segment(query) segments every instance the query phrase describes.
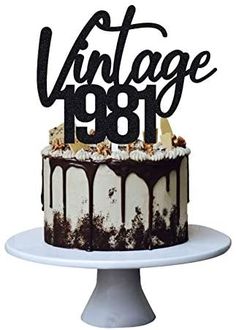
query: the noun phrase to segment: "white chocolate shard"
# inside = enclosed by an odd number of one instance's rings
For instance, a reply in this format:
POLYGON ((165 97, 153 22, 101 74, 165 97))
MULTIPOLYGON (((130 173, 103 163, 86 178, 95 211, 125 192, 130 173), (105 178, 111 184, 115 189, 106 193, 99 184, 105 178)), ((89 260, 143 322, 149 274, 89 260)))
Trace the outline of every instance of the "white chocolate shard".
POLYGON ((160 136, 162 146, 168 150, 171 150, 172 148, 172 135, 169 131, 168 133, 166 133, 160 136))
POLYGON ((49 144, 52 145, 57 144, 55 143, 62 144, 64 143, 64 125, 63 123, 57 127, 52 128, 54 129, 49 130, 49 144))
POLYGON ((69 146, 72 152, 77 153, 79 150, 84 149, 84 150, 88 149, 89 146, 88 145, 81 142, 77 140, 75 143, 71 144, 69 144, 69 146))
POLYGON ((170 133, 172 137, 173 135, 173 133, 169 122, 167 118, 161 118, 160 120, 160 124, 162 136, 163 135, 167 133, 170 133))
MULTIPOLYGON (((63 123, 57 127, 55 127, 49 131, 49 144, 53 146, 57 146, 64 145, 64 125, 63 123)), ((88 149, 88 145, 85 144, 75 139, 75 143, 71 144, 69 144, 70 149, 73 153, 77 153, 79 150, 84 149, 88 149)))
MULTIPOLYGON (((80 141, 76 138, 76 128, 74 133, 75 135, 75 143, 71 144, 69 144, 70 149, 75 153, 76 153, 82 149, 85 149, 83 150, 87 151, 92 148, 95 148, 96 150, 96 145, 92 145, 86 144, 80 141)), ((95 130, 91 129, 89 132, 89 135, 93 135, 95 134, 95 130)))

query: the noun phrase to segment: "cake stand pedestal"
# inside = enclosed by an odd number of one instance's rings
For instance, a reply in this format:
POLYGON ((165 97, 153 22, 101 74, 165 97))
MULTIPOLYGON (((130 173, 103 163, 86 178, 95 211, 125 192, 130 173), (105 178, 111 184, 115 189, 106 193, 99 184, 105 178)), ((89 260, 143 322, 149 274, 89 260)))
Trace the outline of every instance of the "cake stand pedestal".
POLYGON ((149 323, 155 319, 155 315, 152 310, 142 290, 140 280, 140 269, 127 269, 129 270, 122 269, 118 270, 112 269, 113 270, 98 269, 97 274, 97 284, 82 314, 82 320, 90 324, 101 327, 125 327, 143 325, 149 323))
POLYGON ((215 257, 224 253, 229 249, 231 242, 230 238, 224 234, 210 228, 196 225, 189 225, 189 241, 183 244, 167 248, 153 250, 133 251, 123 251, 107 252, 99 251, 89 252, 73 249, 67 249, 57 248, 46 244, 43 240, 43 232, 42 228, 37 228, 23 232, 12 237, 6 242, 6 251, 12 255, 23 259, 40 263, 70 267, 93 268, 98 269, 97 274, 97 283, 93 293, 82 314, 82 320, 87 323, 95 326, 111 328, 114 327, 128 327, 142 325, 146 324, 154 320, 155 316, 142 290, 140 280, 140 268, 150 267, 167 266, 199 261, 215 257))

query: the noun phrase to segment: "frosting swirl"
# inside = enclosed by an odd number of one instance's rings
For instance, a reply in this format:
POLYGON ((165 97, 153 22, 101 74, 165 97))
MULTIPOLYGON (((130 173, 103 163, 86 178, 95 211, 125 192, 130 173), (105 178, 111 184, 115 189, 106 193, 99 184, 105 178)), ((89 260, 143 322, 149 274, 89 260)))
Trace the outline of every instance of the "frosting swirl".
POLYGON ((129 159, 129 153, 127 151, 123 150, 119 150, 112 152, 112 153, 111 157, 118 160, 125 160, 129 159))
POLYGON ((52 146, 50 145, 44 148, 41 152, 42 156, 60 157, 67 159, 71 159, 75 158, 78 160, 83 161, 87 160, 102 161, 112 158, 121 161, 131 159, 135 161, 140 162, 147 160, 156 161, 160 161, 164 159, 175 159, 178 157, 183 157, 190 154, 191 150, 187 147, 182 147, 178 146, 171 149, 165 149, 161 143, 157 143, 153 145, 153 155, 144 150, 139 149, 141 144, 138 144, 138 149, 134 149, 129 152, 125 150, 116 150, 112 151, 111 155, 107 154, 102 154, 95 150, 88 151, 83 148, 76 152, 76 153, 69 148, 59 149, 54 150, 52 146))
POLYGON ((79 150, 75 155, 75 158, 78 160, 83 161, 88 160, 90 159, 91 153, 83 149, 79 150))
POLYGON ((136 161, 143 161, 149 159, 149 158, 148 154, 143 151, 139 150, 133 150, 135 151, 131 151, 130 154, 130 158, 136 161))

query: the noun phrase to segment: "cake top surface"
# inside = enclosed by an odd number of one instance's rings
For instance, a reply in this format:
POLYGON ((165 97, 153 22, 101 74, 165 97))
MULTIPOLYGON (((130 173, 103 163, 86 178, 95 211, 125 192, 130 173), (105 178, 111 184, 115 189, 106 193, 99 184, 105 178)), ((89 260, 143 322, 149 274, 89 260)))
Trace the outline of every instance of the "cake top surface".
MULTIPOLYGON (((148 160, 151 161, 160 161, 164 159, 174 159, 178 157, 182 157, 190 154, 190 149, 186 146, 186 142, 182 137, 174 135, 167 119, 161 118, 161 129, 160 142, 156 142, 155 144, 148 144, 139 139, 132 143, 124 145, 119 145, 113 144, 107 139, 100 143, 92 145, 85 144, 75 139, 75 143, 71 144, 64 144, 64 125, 62 124, 54 128, 49 131, 49 145, 42 150, 42 155, 45 157, 51 157, 69 159, 76 159, 80 161, 86 161, 90 160, 95 161, 104 161, 110 159, 122 161, 130 159, 139 162, 148 160)), ((95 134, 92 129, 89 134, 95 134)))

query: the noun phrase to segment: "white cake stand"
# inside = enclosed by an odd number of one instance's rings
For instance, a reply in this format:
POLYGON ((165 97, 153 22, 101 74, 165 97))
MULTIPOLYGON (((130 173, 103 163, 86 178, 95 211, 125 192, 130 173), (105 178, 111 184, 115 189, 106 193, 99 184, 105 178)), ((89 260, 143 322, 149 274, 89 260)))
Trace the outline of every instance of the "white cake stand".
POLYGON ((37 228, 17 234, 9 239, 6 244, 6 248, 7 252, 14 256, 27 260, 46 264, 70 267, 93 268, 98 269, 97 274, 97 284, 82 314, 82 320, 87 323, 99 327, 129 327, 147 324, 155 319, 155 315, 152 310, 142 290, 140 280, 140 268, 149 267, 166 266, 200 261, 218 256, 226 252, 229 248, 231 244, 230 238, 224 234, 212 229, 206 227, 194 225, 189 225, 189 241, 183 244, 172 247, 153 250, 140 251, 108 252, 89 252, 72 249, 67 249, 57 248, 46 244, 43 240, 43 232, 42 228, 37 228))

